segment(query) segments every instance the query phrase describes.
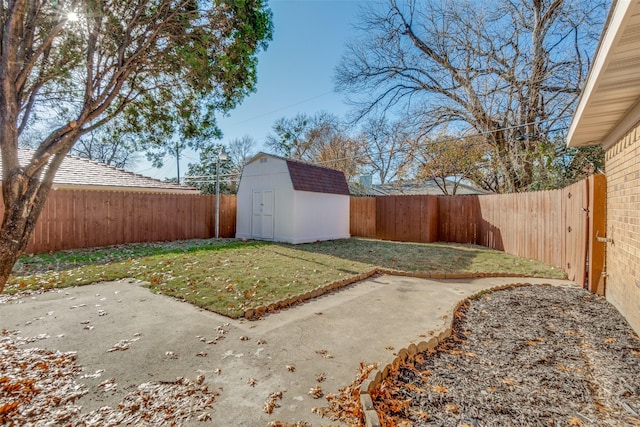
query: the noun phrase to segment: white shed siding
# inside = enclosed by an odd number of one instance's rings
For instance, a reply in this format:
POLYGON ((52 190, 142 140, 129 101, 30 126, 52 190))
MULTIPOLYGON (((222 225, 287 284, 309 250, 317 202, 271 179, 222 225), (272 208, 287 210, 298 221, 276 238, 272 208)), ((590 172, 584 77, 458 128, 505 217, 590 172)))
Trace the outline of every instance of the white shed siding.
POLYGON ((268 161, 264 162, 258 160, 249 164, 244 167, 237 195, 237 219, 236 238, 252 238, 253 194, 254 190, 274 190, 274 239, 277 240, 293 238, 293 189, 286 162, 277 158, 263 157, 268 161))
POLYGON ((236 238, 271 240, 296 244, 325 240, 349 238, 349 218, 350 200, 347 183, 342 172, 263 153, 256 156, 244 167, 238 191, 237 204, 236 238))
POLYGON ((350 207, 350 196, 302 191, 294 191, 294 209, 296 213, 294 231, 294 237, 292 244, 315 242, 319 240, 330 240, 350 237, 349 211, 350 207))

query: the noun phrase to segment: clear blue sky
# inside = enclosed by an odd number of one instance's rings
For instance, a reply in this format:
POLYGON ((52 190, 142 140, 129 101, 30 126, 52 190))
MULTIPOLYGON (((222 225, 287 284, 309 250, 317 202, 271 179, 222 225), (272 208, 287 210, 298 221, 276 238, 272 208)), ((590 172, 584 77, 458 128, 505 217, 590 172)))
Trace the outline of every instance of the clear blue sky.
MULTIPOLYGON (((240 106, 218 121, 223 134, 222 144, 248 134, 257 141, 257 151, 261 150, 274 122, 281 117, 291 117, 299 113, 312 114, 324 110, 343 118, 350 108, 344 102, 344 95, 334 92, 333 74, 335 68, 345 50, 345 43, 355 36, 353 28, 361 6, 366 0, 269 0, 269 6, 273 13, 274 34, 267 50, 259 54, 257 91, 244 100, 240 106)), ((142 157, 134 169, 139 173, 161 179, 176 176, 176 160, 167 156, 163 169, 152 168, 142 157)), ((199 155, 191 151, 184 153, 179 173, 184 176, 189 162, 196 163, 199 155)))

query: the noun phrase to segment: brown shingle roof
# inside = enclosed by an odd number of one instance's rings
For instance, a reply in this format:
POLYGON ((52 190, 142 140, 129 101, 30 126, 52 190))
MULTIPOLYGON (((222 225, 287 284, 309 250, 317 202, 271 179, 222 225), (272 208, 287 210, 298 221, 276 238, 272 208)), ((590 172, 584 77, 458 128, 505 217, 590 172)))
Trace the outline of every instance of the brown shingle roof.
POLYGON ((348 185, 343 172, 298 161, 286 159, 286 161, 293 186, 295 190, 344 195, 350 194, 348 185))
MULTIPOLYGON (((64 188, 105 189, 113 190, 117 189, 135 191, 181 193, 198 193, 198 189, 155 179, 75 156, 67 156, 63 161, 54 179, 54 188, 64 188)), ((28 164, 35 151, 26 149, 19 149, 19 159, 21 164, 28 164)))

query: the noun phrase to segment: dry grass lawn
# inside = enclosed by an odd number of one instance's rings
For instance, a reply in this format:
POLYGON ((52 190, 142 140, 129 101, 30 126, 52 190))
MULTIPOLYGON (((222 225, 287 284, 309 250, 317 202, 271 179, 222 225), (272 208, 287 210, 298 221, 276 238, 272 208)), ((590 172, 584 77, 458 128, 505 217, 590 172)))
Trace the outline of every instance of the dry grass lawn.
POLYGON ((481 247, 468 245, 403 243, 354 238, 346 240, 330 241, 295 246, 262 242, 241 242, 237 240, 200 240, 162 244, 121 245, 108 248, 78 250, 23 257, 16 267, 5 292, 85 285, 96 282, 130 277, 148 282, 151 289, 189 302, 203 308, 235 318, 242 315, 245 310, 272 303, 379 267, 401 271, 441 273, 504 273, 553 278, 564 278, 564 272, 558 268, 481 247))

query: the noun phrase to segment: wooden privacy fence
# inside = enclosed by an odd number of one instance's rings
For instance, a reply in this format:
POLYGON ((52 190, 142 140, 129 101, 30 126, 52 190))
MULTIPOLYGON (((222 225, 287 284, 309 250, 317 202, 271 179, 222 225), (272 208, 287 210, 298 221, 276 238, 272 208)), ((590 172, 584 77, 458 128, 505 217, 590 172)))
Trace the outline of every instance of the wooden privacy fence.
MULTIPOLYGON (((215 196, 194 194, 176 194, 111 191, 59 190, 51 190, 27 249, 28 254, 76 248, 105 246, 117 244, 137 242, 166 241, 197 238, 210 238, 215 236, 215 196)), ((220 201, 220 222, 219 233, 220 237, 235 237, 236 207, 236 196, 222 195, 220 201)))
MULTIPOLYGON (((500 195, 460 196, 385 196, 372 198, 352 197, 351 202, 350 235, 410 242, 449 242, 477 244, 557 266, 566 271, 570 279, 585 285, 593 292, 603 293, 604 288, 602 277, 604 258, 604 244, 597 241, 597 233, 605 236, 605 177, 597 175, 560 190, 500 195)), ((51 190, 26 252, 36 253, 76 248, 105 246, 124 243, 162 241, 215 237, 215 195, 149 193, 113 191, 51 190)), ((234 237, 236 228, 236 196, 222 195, 220 202, 220 237, 234 237)))
POLYGON ((560 190, 498 195, 464 196, 384 196, 373 198, 351 198, 351 235, 414 242, 449 242, 477 244, 519 256, 538 260, 561 268, 567 272, 569 278, 588 287, 591 291, 603 293, 603 284, 601 279, 604 259, 604 244, 596 240, 596 232, 604 236, 605 206, 605 179, 603 175, 596 175, 560 190))

